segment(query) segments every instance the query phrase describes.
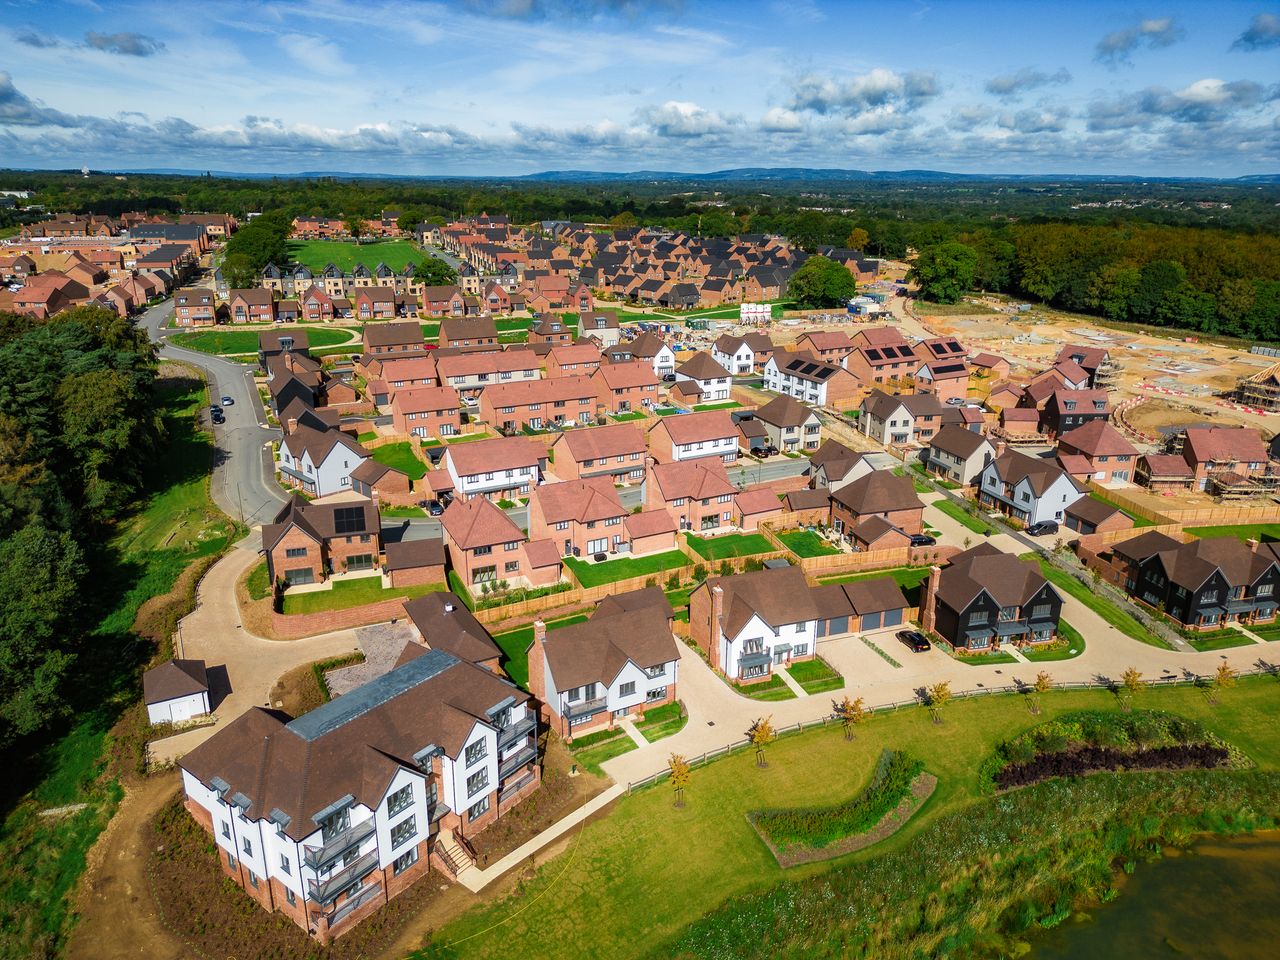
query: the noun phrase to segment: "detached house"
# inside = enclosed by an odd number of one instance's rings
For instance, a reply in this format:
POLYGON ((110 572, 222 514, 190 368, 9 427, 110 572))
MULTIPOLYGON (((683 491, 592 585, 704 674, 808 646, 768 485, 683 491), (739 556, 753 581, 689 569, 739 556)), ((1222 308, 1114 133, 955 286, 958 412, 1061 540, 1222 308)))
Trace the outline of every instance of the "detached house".
POLYGON ((442 459, 442 465, 451 481, 457 499, 465 501, 475 498, 504 499, 514 500, 529 496, 530 489, 538 484, 546 454, 540 443, 524 437, 498 438, 448 446, 442 459))
POLYGON ((1082 487, 1054 461, 1032 457, 1014 450, 1006 450, 984 468, 980 476, 979 500, 982 505, 999 511, 1028 525, 1044 521, 1064 521, 1064 511, 1084 494, 1082 487))
POLYGON ((1211 478, 1231 479, 1230 475, 1240 478, 1249 478, 1265 474, 1268 469, 1268 452, 1257 430, 1249 427, 1204 426, 1187 428, 1184 433, 1183 458, 1194 474, 1193 482, 1196 489, 1206 489, 1211 478))
POLYGON ((791 397, 783 395, 775 398, 755 411, 754 419, 763 425, 769 443, 781 452, 817 451, 820 443, 821 421, 815 411, 791 397))
POLYGON ((944 409, 934 394, 889 395, 874 389, 863 402, 858 423, 861 432, 886 446, 904 446, 910 444, 926 444, 941 427, 944 409))
POLYGON ((529 694, 493 674, 440 650, 422 650, 382 676, 295 719, 255 706, 180 759, 186 809, 212 839, 222 873, 268 912, 281 912, 324 944, 348 930, 433 870, 450 879, 474 864, 457 839, 477 835, 537 789, 542 774, 529 694))
POLYGON ((1063 598, 1042 574, 1037 561, 1020 559, 985 542, 953 557, 945 568, 933 567, 922 592, 921 607, 921 625, 924 632, 940 637, 955 649, 984 652, 1008 644, 1019 646, 1056 640, 1063 598))
POLYGON ((351 489, 351 475, 369 456, 369 452, 347 433, 332 429, 324 431, 301 425, 282 438, 277 457, 277 466, 285 482, 313 496, 321 497, 351 489))
POLYGON ((656 464, 645 487, 646 508, 651 511, 666 511, 682 531, 709 532, 733 526, 735 519, 735 500, 738 490, 729 480, 722 463, 719 459, 704 458, 696 460, 656 464))
POLYGON ((230 320, 235 323, 270 323, 275 321, 275 308, 272 292, 266 288, 230 289, 227 300, 227 309, 230 320))
POLYGON ((673 391, 691 405, 727 401, 730 396, 731 377, 728 371, 705 352, 699 351, 677 367, 675 372, 676 380, 673 391))
POLYGON ((546 586, 561 580, 560 553, 549 540, 526 541, 524 533, 504 512, 482 496, 466 501, 457 498, 449 504, 442 517, 444 540, 453 569, 473 593, 477 593, 483 584, 504 581, 513 586, 546 586))
POLYGON ((813 358, 832 365, 844 367, 846 359, 854 349, 854 342, 846 333, 837 331, 811 331, 802 335, 796 342, 796 351, 809 354, 813 358))
POLYGON ((854 451, 833 439, 828 439, 810 457, 810 483, 812 487, 833 490, 873 472, 873 466, 862 454, 854 451))
POLYGON ((995 449, 988 439, 955 423, 944 427, 934 435, 921 453, 921 461, 929 472, 963 486, 968 486, 977 482, 983 470, 995 457, 995 449))
POLYGON ((1059 462, 1068 473, 1082 481, 1091 479, 1099 483, 1132 483, 1139 451, 1106 421, 1095 420, 1059 436, 1057 452, 1059 462))
POLYGON ((707 656, 711 667, 738 684, 768 680, 774 669, 799 660, 812 659, 815 654, 818 621, 822 619, 804 575, 798 567, 783 567, 725 577, 710 578, 694 590, 690 597, 690 628, 694 642, 707 656))
POLYGON ((774 354, 775 350, 773 343, 767 335, 760 333, 748 333, 741 337, 737 337, 726 334, 717 338, 712 348, 712 358, 724 368, 734 374, 747 374, 763 371, 764 366, 774 354))
POLYGON ((216 307, 214 290, 208 288, 187 287, 178 289, 174 295, 174 306, 175 322, 182 326, 211 325, 216 322, 216 307))
POLYGON ((674 352, 661 335, 653 331, 647 331, 628 343, 619 345, 607 352, 611 362, 634 361, 644 361, 650 366, 657 377, 666 377, 674 374, 676 360, 674 352))
POLYGON ((680 652, 671 632, 672 609, 659 588, 651 588, 603 600, 589 621, 548 632, 541 620, 534 623, 534 641, 529 650, 530 688, 544 706, 551 728, 569 740, 589 731, 613 726, 621 717, 642 716, 646 710, 676 700, 680 652))
POLYGON ((609 477, 612 483, 628 484, 644 481, 646 465, 646 448, 644 435, 635 424, 621 423, 561 432, 551 441, 550 449, 553 460, 552 469, 558 478, 565 481, 600 476, 609 477))
POLYGON ((492 317, 475 317, 463 319, 445 319, 440 322, 438 337, 439 348, 448 348, 455 347, 470 350, 482 350, 497 351, 501 350, 496 323, 492 317))
POLYGON ((1053 438, 1072 431, 1092 422, 1106 422, 1111 415, 1107 392, 1099 390, 1067 390, 1057 389, 1051 393, 1041 414, 1041 432, 1053 438))
POLYGON ((621 337, 621 331, 616 311, 588 311, 580 314, 578 321, 578 337, 583 338, 590 337, 598 341, 602 347, 608 348, 619 344, 621 337))
POLYGON ((547 539, 552 541, 563 556, 590 557, 596 554, 626 552, 629 545, 624 522, 630 511, 621 504, 611 478, 601 476, 583 480, 575 480, 543 485, 534 490, 528 506, 529 537, 534 540, 547 539))
POLYGON ((262 527, 262 548, 266 561, 269 581, 287 586, 324 583, 331 573, 347 573, 359 571, 376 571, 380 566, 381 540, 381 523, 376 505, 370 499, 351 493, 309 502, 294 494, 271 523, 262 527))
POLYGON ((729 413, 724 410, 712 410, 699 413, 664 417, 648 429, 650 453, 660 463, 683 461, 713 456, 726 464, 736 463, 738 454, 738 431, 729 413))
POLYGON ((837 532, 849 538, 857 548, 868 549, 904 545, 897 543, 877 543, 878 539, 895 530, 903 539, 921 533, 923 528, 923 505, 916 493, 912 482, 907 476, 898 476, 887 470, 876 470, 831 492, 831 524, 837 532))

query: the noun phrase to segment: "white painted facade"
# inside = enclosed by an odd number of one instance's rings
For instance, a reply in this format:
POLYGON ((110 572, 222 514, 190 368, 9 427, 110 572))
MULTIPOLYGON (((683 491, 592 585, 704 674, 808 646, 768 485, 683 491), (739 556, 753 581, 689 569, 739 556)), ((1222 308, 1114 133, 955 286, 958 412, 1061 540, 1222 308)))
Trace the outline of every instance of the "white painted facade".
POLYGON ((676 362, 675 352, 664 343, 651 359, 655 375, 661 377, 674 373, 676 362))
MULTIPOLYGON (((546 699, 562 718, 570 708, 577 707, 596 699, 603 698, 604 702, 602 712, 619 715, 647 702, 661 700, 666 697, 668 689, 677 682, 678 659, 658 665, 651 671, 628 660, 613 680, 601 678, 591 684, 563 690, 557 686, 550 663, 543 657, 546 699)), ((596 713, 583 718, 584 723, 600 715, 596 713)))
POLYGON ((713 345, 711 357, 729 372, 737 374, 753 373, 755 359, 754 350, 743 340, 733 354, 726 353, 713 345))
MULTIPOLYGON (((827 404, 827 384, 798 376, 791 372, 782 370, 775 354, 764 366, 764 389, 777 393, 785 394, 808 404, 822 406, 827 404)), ((783 353, 784 362, 794 358, 791 354, 783 353)))
POLYGON ((185 696, 147 704, 148 719, 151 724, 168 723, 180 723, 198 716, 207 715, 210 711, 209 700, 207 690, 185 696))
POLYGON ((299 481, 306 491, 317 497, 321 497, 351 489, 351 474, 368 458, 353 452, 339 441, 333 445, 320 463, 313 463, 310 450, 304 450, 300 456, 295 456, 289 451, 287 443, 281 443, 276 463, 282 472, 299 481))
POLYGON ((721 663, 724 673, 732 679, 749 678, 754 667, 747 667, 740 664, 741 657, 756 654, 768 654, 769 660, 760 676, 772 672, 773 664, 783 662, 779 658, 807 656, 814 653, 817 636, 815 620, 804 620, 772 626, 757 613, 734 637, 726 635, 721 626, 719 641, 721 663))
POLYGON ((674 460, 683 461, 713 456, 719 457, 729 464, 736 462, 738 445, 736 436, 731 435, 723 438, 716 438, 685 444, 672 444, 672 455, 674 460))
POLYGON ((1056 479, 1042 495, 1037 496, 1032 489, 1030 478, 1023 477, 1009 492, 1005 490, 1006 482, 999 476, 998 461, 993 461, 982 470, 980 485, 981 495, 1006 505, 1014 516, 1028 524, 1044 521, 1062 521, 1065 509, 1083 496, 1078 490, 1069 476, 1064 473, 1056 479))
POLYGON ((726 376, 703 379, 699 379, 680 372, 676 372, 677 383, 691 382, 696 384, 701 394, 701 403, 729 400, 730 394, 730 378, 726 370, 726 376))
POLYGON ((531 488, 540 483, 540 471, 537 465, 514 466, 509 468, 496 467, 492 470, 483 473, 470 475, 460 475, 447 451, 444 458, 445 467, 453 481, 455 490, 465 499, 514 489, 518 489, 521 495, 527 496, 531 488))

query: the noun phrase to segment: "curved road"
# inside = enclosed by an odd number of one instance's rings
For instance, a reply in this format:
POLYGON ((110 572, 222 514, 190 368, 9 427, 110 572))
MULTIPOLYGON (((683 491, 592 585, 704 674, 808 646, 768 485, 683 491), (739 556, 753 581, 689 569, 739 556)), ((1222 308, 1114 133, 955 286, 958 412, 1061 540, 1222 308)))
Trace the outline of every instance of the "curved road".
POLYGON ((172 300, 166 300, 147 310, 138 321, 158 346, 160 357, 186 362, 201 369, 207 375, 210 395, 216 403, 221 396, 233 397, 235 404, 225 408, 226 424, 212 427, 215 438, 215 457, 211 486, 211 497, 226 514, 240 519, 250 527, 270 523, 287 497, 274 481, 271 442, 280 439, 281 432, 259 420, 262 407, 253 378, 256 367, 230 361, 214 355, 173 346, 166 339, 171 330, 164 326, 172 312, 172 300))

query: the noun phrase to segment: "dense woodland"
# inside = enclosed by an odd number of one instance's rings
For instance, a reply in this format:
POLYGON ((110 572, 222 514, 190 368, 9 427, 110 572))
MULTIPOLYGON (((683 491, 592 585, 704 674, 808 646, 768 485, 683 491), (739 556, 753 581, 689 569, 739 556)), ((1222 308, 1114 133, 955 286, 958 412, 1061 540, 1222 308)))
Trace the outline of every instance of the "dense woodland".
MULTIPOLYGON (((112 523, 130 509, 143 485, 143 473, 162 436, 154 395, 156 361, 146 333, 111 311, 81 307, 44 321, 0 312, 0 752, 60 721, 66 713, 66 685, 75 678, 88 689, 93 683, 77 663, 107 601, 103 573, 111 560, 102 547, 112 523)), ((95 651, 112 657, 122 651, 95 651)))
POLYGON ((517 223, 567 219, 605 225, 660 225, 709 237, 745 233, 781 233, 809 251, 824 245, 856 246, 872 256, 899 259, 918 256, 915 275, 927 297, 949 302, 972 290, 993 291, 1111 319, 1268 340, 1280 339, 1280 185, 1244 181, 1058 182, 911 179, 867 181, 781 181, 634 180, 595 182, 344 179, 331 177, 254 179, 145 175, 115 176, 0 171, 0 187, 33 189, 45 209, 111 214, 142 208, 157 213, 192 211, 264 212, 231 245, 224 268, 232 282, 246 281, 269 260, 283 261, 288 222, 297 214, 370 218, 389 208, 400 212, 402 226, 484 212, 509 215, 517 223))

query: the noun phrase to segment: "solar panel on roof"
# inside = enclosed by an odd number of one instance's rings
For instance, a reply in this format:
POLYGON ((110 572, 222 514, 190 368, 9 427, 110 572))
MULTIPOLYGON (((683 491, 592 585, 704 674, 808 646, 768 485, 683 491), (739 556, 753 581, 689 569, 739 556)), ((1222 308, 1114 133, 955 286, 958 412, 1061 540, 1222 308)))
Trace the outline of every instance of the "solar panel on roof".
POLYGON ((873 361, 877 361, 881 359, 881 354, 879 350, 875 349, 868 349, 866 352, 868 359, 873 361))
POLYGON ((339 535, 364 532, 365 528, 364 507, 341 507, 335 509, 334 515, 335 533, 339 535))
POLYGON ((818 369, 818 365, 813 363, 809 363, 804 366, 801 372, 806 375, 811 375, 814 371, 818 369))
POLYGON ((934 373, 947 373, 959 371, 964 369, 964 365, 955 363, 937 365, 934 369, 934 373))
POLYGON ((948 351, 945 350, 946 344, 932 343, 929 346, 932 352, 936 355, 941 355, 948 351))
POLYGON ((963 352, 963 349, 959 343, 953 340, 947 343, 948 353, 954 354, 963 352))

